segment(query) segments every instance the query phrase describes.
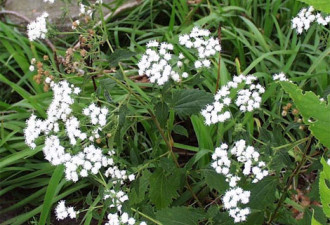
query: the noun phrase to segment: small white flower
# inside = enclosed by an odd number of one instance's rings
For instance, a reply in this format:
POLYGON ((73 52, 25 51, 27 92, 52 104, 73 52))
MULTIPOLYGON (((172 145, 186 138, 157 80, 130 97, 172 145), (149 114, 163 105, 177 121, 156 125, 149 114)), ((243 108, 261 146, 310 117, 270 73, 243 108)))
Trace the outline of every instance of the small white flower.
POLYGON ((43 0, 43 2, 53 4, 55 1, 56 0, 43 0))

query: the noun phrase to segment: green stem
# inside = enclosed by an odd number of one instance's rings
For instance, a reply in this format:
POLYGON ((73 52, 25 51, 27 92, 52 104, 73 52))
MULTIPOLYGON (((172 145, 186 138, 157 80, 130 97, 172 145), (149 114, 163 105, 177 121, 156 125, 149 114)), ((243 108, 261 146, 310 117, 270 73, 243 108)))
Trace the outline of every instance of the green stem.
MULTIPOLYGON (((174 153, 173 150, 172 146, 169 140, 166 136, 165 133, 161 127, 159 122, 155 115, 150 108, 150 105, 146 103, 143 99, 132 90, 128 84, 126 75, 120 63, 119 64, 120 69, 123 74, 125 81, 126 79, 127 86, 117 79, 115 77, 111 76, 109 77, 112 79, 121 86, 125 89, 131 94, 143 105, 147 108, 147 110, 155 124, 163 139, 171 155, 173 160, 178 168, 180 168, 180 166, 174 153)), ((188 189, 192 194, 192 195, 200 207, 202 204, 196 195, 193 191, 187 179, 186 180, 186 185, 188 189)))
POLYGON ((131 210, 137 213, 151 221, 158 225, 164 225, 162 223, 156 220, 141 212, 133 208, 131 208, 131 210))
POLYGON ((299 174, 300 170, 305 163, 306 163, 307 157, 307 152, 310 146, 312 138, 312 136, 308 136, 308 141, 305 147, 302 159, 288 179, 286 185, 283 190, 282 194, 279 201, 278 200, 277 206, 275 210, 268 220, 267 224, 271 224, 272 221, 276 218, 278 211, 282 205, 286 198, 287 194, 288 191, 295 176, 299 174))

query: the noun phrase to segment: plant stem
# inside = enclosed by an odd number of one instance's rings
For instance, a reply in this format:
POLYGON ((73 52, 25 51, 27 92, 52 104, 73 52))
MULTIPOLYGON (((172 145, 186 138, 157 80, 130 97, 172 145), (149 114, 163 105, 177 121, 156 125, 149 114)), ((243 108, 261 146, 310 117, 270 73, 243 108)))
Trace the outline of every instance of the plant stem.
POLYGON ((278 211, 282 205, 285 199, 286 199, 287 193, 295 176, 299 174, 300 170, 305 163, 306 163, 307 157, 307 152, 310 146, 312 138, 312 136, 309 136, 308 141, 306 145, 304 150, 302 159, 288 179, 287 182, 286 186, 284 187, 283 192, 281 196, 279 202, 278 200, 277 206, 275 210, 268 220, 267 224, 271 224, 272 221, 276 218, 278 211))
POLYGON ((131 210, 137 213, 151 221, 158 225, 164 225, 162 223, 156 220, 141 212, 133 208, 131 208, 131 210))
MULTIPOLYGON (((173 151, 172 145, 169 140, 166 136, 165 133, 161 127, 159 122, 155 115, 149 107, 149 105, 138 95, 127 85, 128 86, 125 85, 120 81, 114 77, 112 76, 109 77, 114 80, 117 83, 124 88, 138 100, 142 105, 146 106, 147 110, 155 124, 162 137, 165 142, 168 149, 171 155, 173 160, 178 168, 180 168, 180 166, 175 155, 173 151)), ((187 179, 186 180, 186 184, 187 188, 192 194, 192 195, 200 207, 202 204, 196 195, 193 191, 187 179)), ((119 66, 122 73, 126 81, 126 78, 125 73, 120 63, 119 62, 119 66)), ((127 82, 126 82, 127 84, 129 83, 127 82)))

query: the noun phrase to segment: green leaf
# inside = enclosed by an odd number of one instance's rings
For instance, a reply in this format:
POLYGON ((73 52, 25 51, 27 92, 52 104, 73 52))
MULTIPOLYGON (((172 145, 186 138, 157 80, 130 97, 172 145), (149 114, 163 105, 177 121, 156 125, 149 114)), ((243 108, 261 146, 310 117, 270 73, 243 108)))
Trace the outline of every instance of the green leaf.
POLYGON ((330 106, 325 101, 321 102, 319 98, 312 92, 307 92, 303 94, 301 89, 296 85, 289 82, 280 82, 280 83, 284 89, 290 96, 293 100, 304 119, 304 123, 307 124, 309 129, 312 133, 321 143, 327 147, 330 147, 330 140, 329 136, 330 130, 330 106))
POLYGON ((137 54, 128 50, 121 49, 117 49, 110 55, 110 59, 109 62, 111 67, 114 67, 118 65, 118 63, 131 57, 137 54))
POLYGON ((55 169, 53 174, 49 182, 44 200, 42 207, 41 215, 40 216, 39 225, 44 225, 49 214, 50 214, 50 210, 54 199, 57 193, 56 192, 57 187, 59 184, 61 179, 62 179, 64 172, 64 167, 62 166, 57 166, 57 168, 55 169))
POLYGON ((202 158, 207 155, 212 153, 212 151, 207 149, 202 149, 199 151, 186 163, 185 168, 188 170, 192 168, 194 164, 200 160, 202 158))
POLYGON ((321 162, 323 166, 323 170, 320 174, 319 187, 321 203, 322 203, 323 209, 324 214, 329 218, 330 218, 330 189, 327 184, 328 183, 330 182, 330 167, 324 159, 323 157, 321 160, 321 162))
POLYGON ((151 175, 151 173, 147 170, 145 170, 142 175, 141 177, 140 177, 134 182, 133 187, 129 194, 130 204, 137 204, 141 202, 145 199, 145 194, 148 188, 149 184, 149 179, 151 175))
POLYGON ((157 220, 158 220, 165 225, 198 225, 200 220, 201 220, 205 217, 203 211, 192 208, 184 207, 174 207, 172 208, 167 208, 156 212, 156 216, 157 220))
POLYGON ((313 210, 313 215, 311 221, 311 225, 320 225, 322 224, 318 222, 314 217, 314 212, 313 210))
POLYGON ((298 0, 305 3, 306 3, 311 6, 312 6, 316 9, 327 13, 330 13, 330 4, 329 0, 298 0))
POLYGON ((280 150, 276 150, 276 152, 271 161, 270 167, 274 170, 277 171, 281 171, 283 167, 284 168, 288 168, 291 164, 292 166, 292 162, 289 155, 288 150, 289 149, 278 149, 280 150))
POLYGON ((170 101, 169 102, 171 106, 179 116, 187 116, 199 113, 206 105, 211 103, 213 99, 213 95, 210 93, 201 90, 195 89, 190 89, 188 90, 175 90, 171 98, 166 100, 170 101))
POLYGON ((154 110, 155 110, 155 114, 157 119, 162 127, 164 128, 166 124, 167 118, 168 120, 169 108, 167 104, 163 102, 160 102, 156 104, 154 110))
POLYGON ((274 203, 275 199, 276 186, 277 182, 277 178, 273 176, 269 176, 255 184, 251 184, 252 187, 250 188, 251 194, 249 206, 253 209, 256 209, 265 210, 266 206, 267 206, 274 203))
POLYGON ((173 132, 177 134, 182 135, 186 137, 188 137, 188 132, 186 128, 180 125, 175 125, 173 128, 173 132))
POLYGON ((228 183, 225 181, 225 177, 222 175, 215 172, 214 169, 204 170, 203 176, 205 177, 205 181, 208 187, 212 189, 214 189, 220 193, 224 193, 229 187, 228 183))
POLYGON ((178 182, 174 182, 173 177, 171 176, 169 177, 165 175, 165 171, 163 169, 159 168, 158 168, 151 176, 149 180, 150 184, 150 198, 151 202, 155 204, 156 208, 160 209, 163 208, 167 207, 172 203, 173 199, 174 198, 178 196, 177 189, 178 191, 179 186, 178 182))

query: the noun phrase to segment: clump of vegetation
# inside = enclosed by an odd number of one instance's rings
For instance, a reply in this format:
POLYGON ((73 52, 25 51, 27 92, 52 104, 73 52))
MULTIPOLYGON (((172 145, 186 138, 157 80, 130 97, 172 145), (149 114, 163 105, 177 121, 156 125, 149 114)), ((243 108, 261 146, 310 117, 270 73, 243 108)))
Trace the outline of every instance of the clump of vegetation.
MULTIPOLYGON (((301 2, 273 0, 239 1, 232 0, 216 1, 153 1, 149 0, 128 2, 79 1, 75 2, 63 0, 67 5, 73 4, 81 10, 78 18, 71 18, 72 31, 60 31, 48 19, 50 12, 45 12, 33 21, 27 21, 26 35, 10 22, 8 14, 24 18, 15 12, 1 11, 4 20, 0 24, 0 72, 1 92, 0 193, 0 225, 15 224, 141 224, 175 225, 180 224, 328 224, 330 215, 329 194, 330 167, 328 150, 330 146, 329 65, 328 29, 330 4, 322 4, 316 1, 307 9, 301 2), (112 9, 105 16, 103 8, 112 9)), ((55 0, 44 0, 44 4, 53 4, 55 0)))

